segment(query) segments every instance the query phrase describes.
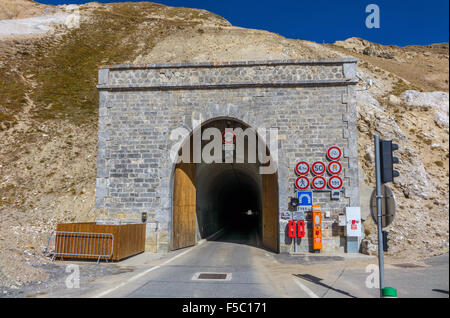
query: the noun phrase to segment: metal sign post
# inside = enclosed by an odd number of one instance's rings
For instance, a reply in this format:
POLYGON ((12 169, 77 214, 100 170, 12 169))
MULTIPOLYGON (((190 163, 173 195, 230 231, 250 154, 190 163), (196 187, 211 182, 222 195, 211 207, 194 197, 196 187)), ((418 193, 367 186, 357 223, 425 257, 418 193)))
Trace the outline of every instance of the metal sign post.
POLYGON ((379 277, 380 297, 383 297, 382 291, 384 287, 384 256, 383 247, 382 224, 382 211, 381 209, 382 205, 381 182, 381 170, 380 163, 381 165, 380 156, 380 140, 379 135, 374 135, 375 153, 376 177, 376 187, 377 209, 377 215, 378 223, 377 221, 378 235, 378 247, 379 269, 379 277))

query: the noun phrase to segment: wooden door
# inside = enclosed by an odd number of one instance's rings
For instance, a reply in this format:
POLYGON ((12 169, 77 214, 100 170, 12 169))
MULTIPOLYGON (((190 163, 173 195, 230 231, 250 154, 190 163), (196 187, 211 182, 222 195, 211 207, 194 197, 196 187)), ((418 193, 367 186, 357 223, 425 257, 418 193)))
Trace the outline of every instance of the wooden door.
POLYGON ((279 246, 278 242, 279 238, 278 231, 278 191, 277 174, 262 174, 262 239, 264 247, 277 253, 279 252, 279 246))
POLYGON ((196 188, 195 183, 196 169, 196 165, 192 163, 180 163, 176 165, 174 177, 173 206, 172 243, 172 250, 174 250, 185 247, 195 245, 196 221, 195 223, 196 211, 196 188))

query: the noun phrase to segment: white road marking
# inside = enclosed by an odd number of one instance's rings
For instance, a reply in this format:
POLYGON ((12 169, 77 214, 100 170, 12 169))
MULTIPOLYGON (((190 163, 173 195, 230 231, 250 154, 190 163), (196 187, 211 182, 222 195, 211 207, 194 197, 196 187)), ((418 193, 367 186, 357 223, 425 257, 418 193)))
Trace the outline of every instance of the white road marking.
POLYGON ((297 280, 298 279, 293 279, 296 284, 304 291, 308 294, 309 297, 314 298, 319 298, 319 296, 318 296, 308 288, 297 280))
POLYGON ((95 298, 99 298, 104 296, 108 294, 125 285, 125 283, 123 282, 121 283, 115 287, 113 288, 100 293, 92 297, 95 298))
POLYGON ((121 283, 113 288, 109 289, 98 294, 92 297, 95 298, 99 298, 111 293, 112 292, 123 286, 127 283, 129 283, 143 276, 148 273, 161 267, 168 264, 174 260, 184 255, 193 250, 196 246, 194 246, 181 253, 176 255, 168 260, 159 265, 153 267, 128 279, 126 283, 124 282, 121 283))
POLYGON ((132 277, 127 280, 127 282, 131 282, 144 275, 147 274, 147 273, 157 269, 161 267, 160 265, 156 266, 155 266, 147 270, 132 277))

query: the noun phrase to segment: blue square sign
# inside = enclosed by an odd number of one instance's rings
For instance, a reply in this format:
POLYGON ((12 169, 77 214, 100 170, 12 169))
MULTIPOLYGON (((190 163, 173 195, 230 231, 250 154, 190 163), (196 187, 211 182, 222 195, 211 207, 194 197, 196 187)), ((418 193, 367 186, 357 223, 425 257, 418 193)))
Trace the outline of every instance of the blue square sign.
POLYGON ((313 202, 313 196, 312 198, 313 192, 311 191, 298 191, 297 193, 297 197, 299 200, 299 202, 298 206, 312 206, 313 202))

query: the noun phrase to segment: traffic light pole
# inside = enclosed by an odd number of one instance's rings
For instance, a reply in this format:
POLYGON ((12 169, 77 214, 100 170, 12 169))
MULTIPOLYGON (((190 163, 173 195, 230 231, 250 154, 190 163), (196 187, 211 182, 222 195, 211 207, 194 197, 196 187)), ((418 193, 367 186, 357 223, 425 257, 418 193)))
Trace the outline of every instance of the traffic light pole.
POLYGON ((384 287, 384 254, 383 245, 382 222, 382 212, 381 207, 382 203, 381 184, 381 171, 380 148, 380 140, 379 135, 374 135, 375 153, 376 178, 376 187, 377 209, 377 216, 378 238, 378 248, 379 270, 379 277, 380 297, 383 297, 382 291, 384 287))

